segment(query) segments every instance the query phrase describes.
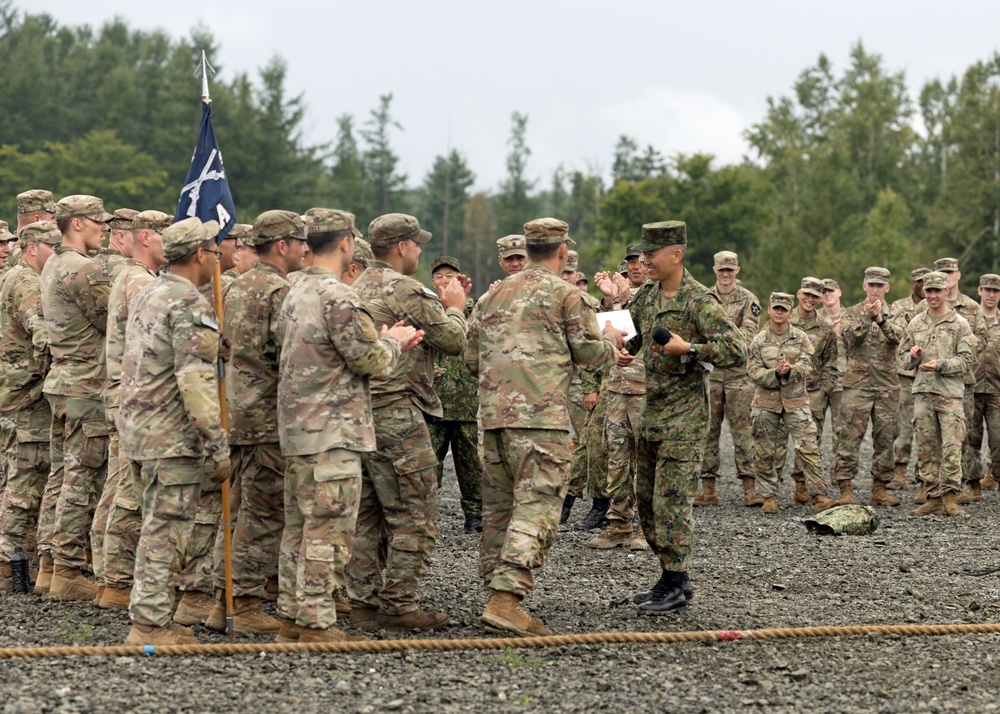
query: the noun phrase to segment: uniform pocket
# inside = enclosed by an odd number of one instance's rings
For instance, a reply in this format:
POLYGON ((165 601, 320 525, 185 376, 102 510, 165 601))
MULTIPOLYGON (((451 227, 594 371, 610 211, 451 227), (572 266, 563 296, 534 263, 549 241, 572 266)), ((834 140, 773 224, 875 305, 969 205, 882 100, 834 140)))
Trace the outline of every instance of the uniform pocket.
POLYGON ((108 454, 108 429, 107 422, 103 420, 97 421, 87 421, 82 423, 81 428, 85 440, 80 460, 81 464, 89 468, 99 468, 105 464, 108 454))

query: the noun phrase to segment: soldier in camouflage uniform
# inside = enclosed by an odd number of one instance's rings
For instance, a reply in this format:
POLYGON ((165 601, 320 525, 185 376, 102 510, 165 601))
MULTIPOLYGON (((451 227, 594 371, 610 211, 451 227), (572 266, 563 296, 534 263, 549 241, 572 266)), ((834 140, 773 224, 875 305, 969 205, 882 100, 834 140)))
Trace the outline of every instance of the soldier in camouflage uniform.
MULTIPOLYGON (((18 194, 16 198, 17 210, 17 223, 16 228, 13 232, 17 235, 26 226, 39 221, 55 221, 55 205, 52 192, 45 189, 33 189, 18 194)), ((7 262, 7 270, 18 264, 20 256, 20 245, 14 242, 11 246, 11 253, 7 262)))
POLYGON ((126 645, 190 644, 198 642, 190 631, 172 623, 171 612, 174 601, 173 579, 190 541, 203 483, 209 480, 220 484, 231 472, 226 432, 221 427, 216 370, 219 341, 218 323, 211 305, 197 289, 211 279, 217 260, 214 237, 219 233, 219 224, 188 217, 164 230, 161 243, 170 268, 145 287, 130 305, 121 375, 119 424, 122 454, 142 464, 140 473, 143 522, 136 556, 135 579, 129 611, 132 622, 126 645))
POLYGON ((110 214, 105 213, 101 199, 91 196, 79 195, 64 197, 56 206, 56 221, 64 239, 42 270, 40 281, 41 304, 50 341, 52 363, 43 388, 52 409, 51 436, 51 470, 44 493, 39 520, 39 553, 51 554, 51 560, 42 560, 36 590, 48 590, 50 598, 64 600, 92 600, 98 591, 96 585, 82 574, 87 564, 86 537, 105 476, 108 438, 104 407, 100 397, 105 381, 104 346, 110 278, 87 253, 100 247, 110 214))
POLYGON ((756 388, 752 402, 752 432, 755 445, 755 468, 759 494, 764 498, 761 513, 776 513, 778 485, 784 461, 776 459, 778 445, 784 446, 788 433, 792 435, 796 463, 802 466, 808 494, 817 514, 838 504, 827 497, 819 446, 818 432, 810 406, 807 384, 814 370, 814 347, 811 339, 804 331, 789 324, 789 319, 794 303, 793 295, 778 292, 770 295, 768 324, 751 342, 747 357, 747 371, 756 388))
POLYGON ((350 264, 339 277, 342 282, 349 286, 353 286, 354 283, 367 268, 370 263, 374 261, 374 257, 372 253, 371 248, 367 241, 360 237, 356 237, 354 243, 354 255, 350 264))
POLYGON ((863 285, 867 296, 866 300, 844 310, 840 327, 842 340, 847 352, 847 370, 842 379, 844 390, 836 426, 839 435, 834 472, 834 477, 840 489, 840 504, 853 504, 853 479, 857 471, 860 447, 870 420, 872 425, 873 443, 871 505, 897 506, 900 502, 885 490, 892 478, 894 463, 893 451, 899 407, 899 379, 893 358, 906 327, 892 318, 884 297, 890 289, 890 271, 879 266, 866 269, 863 285))
MULTIPOLYGON (((840 302, 842 292, 837 281, 831 278, 823 279, 823 308, 818 313, 820 321, 829 326, 837 337, 837 360, 836 364, 837 376, 836 384, 829 398, 829 405, 832 428, 832 450, 835 458, 839 442, 839 436, 837 427, 839 419, 839 412, 843 394, 843 388, 842 379, 847 370, 847 351, 846 344, 842 338, 840 326, 844 311, 840 302)), ((835 479, 832 471, 833 465, 831 463, 831 480, 835 479)))
MULTIPOLYGON (((250 243, 256 247, 259 260, 256 266, 236 279, 226 293, 224 308, 226 332, 232 344, 232 357, 227 373, 227 393, 230 418, 229 433, 235 479, 240 491, 240 503, 233 535, 232 569, 234 604, 234 631, 249 634, 277 633, 281 623, 260 609, 260 601, 265 595, 268 578, 276 575, 284 509, 283 503, 285 462, 280 450, 277 415, 278 361, 281 346, 277 333, 278 315, 289 288, 287 274, 302 269, 306 249, 306 220, 290 211, 271 210, 255 218, 250 243)), ((224 593, 225 579, 223 554, 218 548, 220 539, 216 538, 215 569, 216 602, 204 624, 211 629, 224 632, 226 624, 224 593)), ((210 530, 215 535, 217 521, 210 530)))
POLYGON ((55 223, 47 221, 28 225, 20 231, 21 260, 4 278, 0 298, 0 417, 11 420, 13 438, 5 452, 9 462, 8 479, 0 505, 0 591, 9 591, 12 585, 9 561, 17 547, 25 547, 28 533, 37 520, 41 496, 50 469, 49 434, 52 413, 41 389, 50 364, 48 332, 41 312, 40 291, 40 272, 62 238, 55 223))
MULTIPOLYGON (((244 239, 252 237, 253 225, 236 223, 219 244, 219 249, 222 254, 220 257, 221 287, 223 291, 241 274, 237 270, 240 255, 245 249, 244 239)), ((214 297, 209 301, 214 303, 214 297)))
POLYGON ((933 271, 924 275, 924 292, 927 309, 919 313, 908 325, 898 347, 898 359, 901 369, 916 369, 913 386, 914 414, 920 476, 930 484, 926 502, 910 513, 915 516, 934 515, 964 516, 965 512, 956 500, 961 491, 962 445, 966 429, 962 400, 965 390, 962 375, 972 368, 974 359, 973 337, 969 323, 946 303, 949 279, 943 272, 933 271))
POLYGON ((287 462, 284 497, 285 522, 281 543, 279 613, 283 618, 276 640, 307 642, 357 640, 333 626, 338 614, 335 594, 344 581, 344 568, 350 559, 361 489, 361 453, 374 451, 376 443, 368 386, 368 376, 389 374, 402 352, 421 339, 413 327, 383 325, 381 337, 356 293, 337 278, 351 266, 354 241, 359 238, 351 212, 310 208, 309 239, 315 265, 303 269, 285 299, 277 323, 281 341, 278 395, 279 436, 287 462))
POLYGON ((128 263, 128 259, 132 258, 134 251, 134 241, 132 232, 134 220, 140 212, 127 208, 119 208, 112 213, 112 218, 108 222, 110 229, 109 243, 107 247, 101 247, 96 253, 93 258, 111 278, 112 284, 128 263))
MULTIPOLYGON (((17 242, 17 237, 9 231, 8 224, 4 221, 0 221, 0 251, 0 280, 8 271, 8 264, 11 253, 11 246, 17 242)), ((10 267, 14 267, 12 260, 10 267)))
MULTIPOLYGON (((121 452, 118 424, 122 358, 125 350, 126 329, 131 305, 142 288, 154 280, 158 271, 166 265, 161 234, 172 222, 172 216, 158 211, 143 211, 134 219, 133 254, 113 284, 108 304, 108 322, 105 344, 105 357, 107 380, 103 395, 109 429, 108 477, 102 502, 111 494, 103 536, 104 586, 97 604, 100 608, 127 610, 132 585, 136 551, 141 527, 141 517, 136 486, 139 476, 139 466, 124 458, 121 452)), ((98 518, 95 514, 95 533, 98 518)))
MULTIPOLYGON (((743 483, 744 506, 762 505, 763 499, 755 492, 750 415, 750 403, 754 395, 754 387, 744 366, 714 370, 709 376, 710 391, 710 422, 705 451, 701 466, 701 489, 694 499, 694 506, 718 505, 719 499, 715 484, 721 473, 719 445, 723 416, 728 420, 735 449, 736 473, 743 483)), ((735 283, 740 268, 737 255, 729 250, 715 253, 713 270, 718 279, 710 291, 723 306, 729 318, 741 332, 748 346, 758 332, 761 309, 758 298, 750 291, 735 283)))
MULTIPOLYGON (((984 471, 985 476, 979 483, 980 488, 996 488, 996 477, 1000 472, 1000 312, 997 305, 1000 300, 1000 275, 986 274, 980 277, 979 296, 988 336, 986 348, 982 350, 975 366, 975 408, 972 422, 968 425, 969 433, 969 447, 978 462, 983 440, 983 425, 985 420, 989 441, 990 467, 984 471)), ((976 467, 982 471, 981 463, 976 467)), ((977 495, 972 490, 971 497, 977 495)))
POLYGON ((489 628, 525 636, 548 635, 552 632, 518 605, 534 588, 533 571, 541 567, 557 533, 559 512, 568 484, 570 465, 568 402, 573 365, 593 370, 611 364, 618 352, 613 338, 602 338, 595 313, 575 286, 558 278, 567 261, 568 225, 550 217, 525 223, 524 230, 529 261, 523 271, 504 281, 482 301, 470 327, 465 359, 470 371, 478 375, 484 448, 484 527, 480 571, 490 596, 480 621, 489 628))
MULTIPOLYGON (((898 423, 898 433, 893 448, 895 461, 894 476, 887 489, 892 490, 900 490, 905 486, 907 469, 911 458, 913 435, 913 409, 912 388, 915 372, 911 370, 898 370, 900 386, 900 407, 898 423)), ((923 300, 923 276, 930 270, 920 267, 910 272, 911 294, 890 304, 890 316, 905 327, 915 317, 923 300)))
POLYGON ((466 345, 464 309, 471 282, 454 280, 444 284, 437 294, 410 277, 418 268, 421 245, 429 242, 431 235, 421 229, 415 217, 403 214, 386 214, 371 221, 368 237, 375 259, 353 285, 378 327, 403 321, 424 332, 424 343, 403 356, 388 376, 371 378, 373 416, 375 421, 377 450, 364 455, 365 468, 353 556, 347 568, 347 584, 351 607, 351 622, 358 626, 413 630, 441 627, 448 616, 419 609, 418 580, 427 569, 437 538, 437 461, 424 416, 442 417, 443 411, 433 388, 433 353, 460 354, 466 345), (384 536, 389 540, 385 549, 381 546, 384 536))
MULTIPOLYGON (((467 369, 461 356, 435 353, 435 390, 442 405, 444 416, 440 419, 428 416, 427 421, 432 443, 438 460, 438 488, 443 480, 443 462, 450 447, 454 462, 461 495, 461 507, 465 518, 464 529, 466 533, 482 532, 482 466, 478 453, 478 427, 477 418, 479 405, 476 379, 467 369)), ((438 290, 445 282, 458 279, 461 275, 460 260, 450 256, 439 256, 432 263, 432 286, 438 290)), ((465 313, 467 320, 476 304, 472 299, 468 297, 465 313)))
POLYGON ((636 475, 637 509, 645 537, 659 559, 661 578, 651 589, 638 593, 634 599, 642 611, 657 612, 684 609, 692 593, 688 574, 694 525, 692 508, 709 422, 709 386, 704 362, 717 368, 738 367, 746 363, 746 348, 740 330, 735 327, 716 298, 684 268, 683 261, 687 248, 686 224, 677 220, 643 225, 640 247, 650 280, 643 285, 629 309, 639 335, 629 342, 629 351, 642 350, 646 373, 646 400, 637 438, 636 475))

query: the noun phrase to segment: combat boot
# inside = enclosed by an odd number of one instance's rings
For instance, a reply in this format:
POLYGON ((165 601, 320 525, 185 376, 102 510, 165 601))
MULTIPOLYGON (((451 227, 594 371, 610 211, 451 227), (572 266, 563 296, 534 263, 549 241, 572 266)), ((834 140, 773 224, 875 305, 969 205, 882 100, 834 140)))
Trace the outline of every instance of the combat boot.
POLYGON ((957 494, 954 492, 947 492, 941 499, 943 511, 944 515, 956 517, 966 517, 967 515, 958 503, 957 498, 957 494))
POLYGON ((957 504, 967 505, 971 503, 978 502, 983 500, 981 481, 970 481, 968 484, 969 489, 967 493, 964 492, 957 495, 957 504))
POLYGON ((805 504, 811 503, 813 499, 807 491, 804 480, 795 480, 795 488, 793 496, 793 499, 796 503, 805 504))
POLYGON ((126 611, 128 610, 130 603, 131 588, 117 588, 107 585, 104 589, 101 600, 97 603, 97 607, 104 609, 112 609, 126 611))
POLYGON ((210 613, 203 623, 206 628, 219 632, 226 632, 226 613, 225 590, 221 588, 216 588, 215 595, 214 605, 210 613))
POLYGON ((208 594, 197 591, 184 591, 173 617, 174 621, 182 625, 194 625, 204 623, 214 610, 214 603, 208 594))
POLYGON ((253 596, 241 596, 234 598, 233 613, 233 633, 243 635, 274 634, 279 632, 281 622, 262 610, 259 597, 253 596))
POLYGON ((717 505, 720 501, 718 493, 715 486, 716 478, 712 477, 705 477, 701 479, 701 488, 694 498, 693 506, 699 506, 717 505))
POLYGON ((870 504, 874 505, 895 506, 900 505, 900 500, 889 494, 886 489, 888 482, 879 480, 873 480, 872 485, 872 489, 870 499, 870 504))
POLYGON ((755 478, 748 476, 742 477, 744 497, 743 505, 748 507, 757 506, 761 506, 765 503, 764 499, 757 494, 755 487, 755 478))
POLYGON ((102 598, 105 589, 105 585, 98 585, 97 591, 92 601, 92 605, 99 606, 99 603, 102 598))
POLYGON ((377 629, 378 610, 374 608, 351 606, 350 615, 350 626, 355 629, 366 631, 377 629))
POLYGON ((520 598, 514 593, 493 590, 480 619, 484 626, 504 632, 512 632, 522 637, 548 636, 554 634, 552 630, 545 627, 541 620, 530 615, 519 606, 520 598))
POLYGON ((630 551, 646 551, 650 549, 650 547, 645 537, 641 526, 639 526, 634 537, 629 546, 630 551))
POLYGON ((571 511, 576 500, 576 496, 568 495, 564 498, 561 510, 560 520, 560 524, 565 524, 568 520, 571 514, 571 511))
POLYGON ((420 609, 418 609, 398 615, 391 615, 380 611, 375 622, 378 628, 394 630, 430 630, 440 628, 448 623, 448 616, 442 613, 434 613, 420 609))
POLYGON ((175 625, 171 625, 160 627, 133 623, 125 641, 125 646, 147 646, 180 645, 199 644, 198 640, 188 629, 175 625))
POLYGON ((50 589, 54 566, 53 560, 51 554, 44 554, 39 556, 39 572, 35 583, 34 594, 39 595, 44 595, 48 593, 50 589))
POLYGON ((593 549, 612 549, 622 545, 628 545, 633 538, 632 522, 615 520, 600 534, 587 543, 587 547, 593 549))
POLYGON ((914 499, 914 503, 918 505, 923 504, 927 502, 928 498, 929 485, 925 482, 921 482, 918 492, 914 499))
MULTIPOLYGON (((655 596, 655 592, 656 584, 650 589, 645 591, 641 591, 635 594, 633 598, 633 603, 638 605, 647 602, 655 596)), ((682 591, 688 603, 693 600, 693 587, 689 578, 685 578, 681 586, 682 591)), ((661 581, 663 576, 661 571, 661 581)))
POLYGON ((817 495, 811 500, 814 507, 814 512, 819 513, 834 507, 838 506, 838 502, 823 495, 817 495))
POLYGON ((273 577, 269 577, 266 582, 263 598, 264 599, 271 602, 276 602, 279 594, 279 584, 277 576, 273 577))
POLYGON ((643 613, 654 613, 671 612, 684 613, 689 600, 684 585, 690 582, 686 572, 663 571, 660 580, 652 589, 652 597, 640 604, 638 610, 643 613))
POLYGON ((80 569, 55 564, 48 598, 53 601, 92 601, 97 591, 97 584, 85 576, 80 569))
POLYGON ((337 618, 348 616, 351 614, 352 610, 351 606, 347 597, 338 590, 334 592, 333 597, 335 603, 337 618))
POLYGON ((981 487, 988 490, 996 490, 1000 489, 1000 485, 993 476, 992 474, 988 474, 982 479, 981 483, 981 487))
POLYGON ((850 505, 855 503, 853 496, 853 484, 851 480, 845 480, 838 482, 838 484, 840 491, 840 497, 838 500, 838 505, 850 505))
POLYGON ((303 643, 346 642, 366 641, 371 639, 365 636, 355 635, 349 634, 335 627, 331 627, 324 629, 319 629, 307 627, 301 627, 298 642, 303 643))
POLYGON ((909 515, 914 516, 945 515, 944 506, 941 498, 935 498, 927 497, 922 505, 917 508, 910 511, 909 515))
POLYGON ((907 464, 903 463, 896 463, 894 469, 894 476, 890 483, 886 486, 887 490, 901 490, 905 487, 906 483, 907 464))
POLYGON ((302 632, 305 628, 299 625, 293 620, 289 618, 282 618, 280 628, 275 637, 275 642, 282 643, 287 643, 298 642, 302 632))
POLYGON ((577 526, 577 530, 594 530, 600 528, 605 528, 610 524, 610 520, 606 516, 608 508, 610 507, 610 499, 604 498, 594 498, 592 502, 592 506, 590 511, 584 519, 577 526))
POLYGON ((761 513, 770 514, 776 513, 778 509, 776 496, 770 496, 763 500, 760 510, 761 513))
POLYGON ((13 588, 12 574, 12 570, 9 562, 0 562, 0 592, 11 592, 13 588))
POLYGON ((471 534, 475 532, 482 533, 483 529, 483 522, 481 514, 474 514, 465 516, 464 525, 464 532, 467 534, 471 534))

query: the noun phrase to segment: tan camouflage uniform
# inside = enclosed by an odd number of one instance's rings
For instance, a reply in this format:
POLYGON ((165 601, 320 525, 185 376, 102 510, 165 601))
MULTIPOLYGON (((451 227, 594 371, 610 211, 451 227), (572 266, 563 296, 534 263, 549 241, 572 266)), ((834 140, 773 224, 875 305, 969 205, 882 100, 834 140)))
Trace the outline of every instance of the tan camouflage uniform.
POLYGON ((610 521, 631 522, 635 512, 635 452, 639 421, 644 410, 645 392, 645 371, 641 353, 629 365, 624 367, 611 366, 607 383, 607 412, 604 435, 608 457, 608 483, 607 488, 611 501, 607 516, 610 521))
MULTIPOLYGON (((984 419, 988 436, 990 457, 988 473, 995 479, 1000 475, 1000 314, 989 317, 984 316, 988 337, 986 348, 980 351, 979 358, 975 364, 975 374, 976 384, 974 390, 975 407, 972 422, 968 426, 968 437, 969 449, 973 456, 973 476, 983 473, 982 464, 979 457, 984 437, 983 431, 984 419)), ((1000 281, 995 274, 981 275, 981 286, 1000 289, 1000 281)), ((980 480, 978 477, 969 480, 980 480)))
MULTIPOLYGON (((898 473, 902 468, 904 475, 912 456, 912 444, 914 435, 913 422, 913 402, 912 389, 915 373, 911 370, 899 369, 900 394, 898 424, 898 434, 894 444, 895 471, 898 473)), ((915 317, 919 309, 919 303, 915 303, 910 294, 903 298, 895 301, 889 306, 890 317, 905 327, 915 317)))

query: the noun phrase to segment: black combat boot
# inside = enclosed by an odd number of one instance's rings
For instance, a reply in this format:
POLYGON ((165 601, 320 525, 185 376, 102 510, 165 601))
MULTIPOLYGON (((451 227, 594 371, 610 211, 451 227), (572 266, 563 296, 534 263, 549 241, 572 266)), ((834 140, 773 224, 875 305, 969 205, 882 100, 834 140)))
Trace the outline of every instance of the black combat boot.
POLYGON ((581 530, 585 530, 604 529, 610 525, 610 521, 606 515, 610 505, 610 499, 606 498, 595 498, 592 502, 592 508, 583 521, 578 524, 577 528, 581 530))
POLYGON ((481 514, 465 515, 464 530, 465 534, 470 534, 474 532, 482 533, 483 529, 483 522, 481 514))
POLYGON ((639 610, 643 612, 658 612, 675 611, 681 613, 685 611, 687 603, 693 599, 693 590, 687 572, 663 571, 660 579, 651 590, 639 592, 633 597, 633 602, 639 605, 639 610))
POLYGON ((560 524, 565 524, 569 518, 577 497, 568 494, 564 499, 561 512, 560 520, 560 524))

